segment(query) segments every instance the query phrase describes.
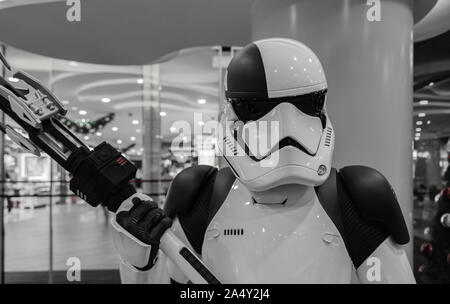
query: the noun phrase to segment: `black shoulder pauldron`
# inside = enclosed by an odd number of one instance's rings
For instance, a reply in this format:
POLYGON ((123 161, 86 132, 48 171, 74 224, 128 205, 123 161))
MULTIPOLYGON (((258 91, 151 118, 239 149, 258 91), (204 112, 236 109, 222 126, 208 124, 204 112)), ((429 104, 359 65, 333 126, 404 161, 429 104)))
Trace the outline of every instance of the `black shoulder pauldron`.
POLYGON ((403 216, 393 189, 383 175, 374 169, 363 166, 348 166, 337 172, 334 168, 324 184, 315 189, 323 207, 332 220, 343 237, 345 245, 356 268, 360 266, 387 237, 391 236, 394 241, 399 244, 405 244, 409 242, 409 234, 403 216))
POLYGON ((394 240, 399 244, 405 244, 409 242, 409 234, 396 196, 391 186, 384 176, 374 169, 362 166, 351 166, 341 169, 339 173, 348 192, 350 197, 365 220, 369 221, 380 222, 385 226, 394 240))

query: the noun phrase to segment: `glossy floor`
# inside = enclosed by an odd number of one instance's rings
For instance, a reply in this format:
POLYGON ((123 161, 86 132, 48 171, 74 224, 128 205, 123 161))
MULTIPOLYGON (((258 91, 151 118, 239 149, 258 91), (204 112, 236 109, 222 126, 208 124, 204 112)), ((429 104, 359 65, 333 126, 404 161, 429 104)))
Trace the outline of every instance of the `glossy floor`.
MULTIPOLYGON (((107 224, 111 217, 101 208, 93 208, 83 203, 54 205, 53 212, 53 270, 68 270, 67 260, 72 257, 79 258, 82 270, 97 269, 118 269, 119 259, 111 240, 111 226, 107 224)), ((5 209, 5 246, 6 250, 5 265, 5 272, 18 271, 48 271, 50 263, 50 215, 48 206, 34 209, 14 208, 8 213, 5 209)))

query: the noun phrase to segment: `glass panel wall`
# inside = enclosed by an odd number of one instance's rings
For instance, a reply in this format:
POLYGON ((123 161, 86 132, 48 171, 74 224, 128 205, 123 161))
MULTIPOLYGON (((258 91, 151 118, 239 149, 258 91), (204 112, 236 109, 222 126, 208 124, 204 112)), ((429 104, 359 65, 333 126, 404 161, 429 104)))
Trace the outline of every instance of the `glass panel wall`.
MULTIPOLYGON (((170 182, 182 169, 195 164, 220 165, 215 153, 215 138, 212 130, 204 131, 202 127, 209 121, 218 121, 223 73, 229 53, 223 55, 222 48, 205 47, 179 51, 166 57, 172 59, 145 66, 106 66, 48 58, 8 47, 7 58, 15 69, 24 70, 49 87, 69 110, 63 123, 80 138, 92 148, 106 140, 133 161, 138 168, 137 177, 133 182, 137 189, 163 204, 170 182)), ((5 283, 67 282, 66 274, 70 267, 79 262, 82 283, 108 282, 116 283, 120 281, 118 271, 119 258, 112 244, 110 222, 114 216, 102 207, 93 208, 70 192, 68 188, 69 174, 45 154, 39 157, 21 151, 17 145, 6 136, 5 141, 4 219, 5 283)), ((20 132, 20 128, 8 119, 6 123, 12 124, 20 132)), ((20 86, 20 82, 10 78, 12 83, 20 86)))
MULTIPOLYGON (((450 206, 448 203, 450 199, 450 170, 449 166, 450 154, 450 146, 449 137, 426 136, 425 138, 416 139, 414 146, 413 154, 414 202, 414 269, 417 281, 420 283, 442 283, 448 281, 448 274, 445 270, 450 262, 450 254, 448 251, 448 231, 441 219, 444 214, 450 212, 450 206)), ((424 120, 428 124, 439 120, 439 114, 424 120)), ((424 119, 417 118, 417 122, 424 119)))
MULTIPOLYGON (((52 174, 51 169, 51 159, 45 155, 39 157, 21 151, 18 145, 5 134, 4 157, 5 180, 3 181, 5 197, 3 199, 4 211, 4 269, 6 273, 5 282, 14 282, 27 281, 31 272, 35 273, 41 281, 48 281, 49 275, 51 250, 50 241, 50 218, 49 203, 52 174)), ((6 56, 11 65, 18 69, 22 69, 32 76, 38 79, 45 85, 50 85, 52 59, 16 50, 7 47, 6 56)), ((12 126, 17 132, 24 134, 17 124, 6 116, 5 123, 12 126)), ((19 85, 19 81, 7 73, 6 78, 12 85, 19 85)))

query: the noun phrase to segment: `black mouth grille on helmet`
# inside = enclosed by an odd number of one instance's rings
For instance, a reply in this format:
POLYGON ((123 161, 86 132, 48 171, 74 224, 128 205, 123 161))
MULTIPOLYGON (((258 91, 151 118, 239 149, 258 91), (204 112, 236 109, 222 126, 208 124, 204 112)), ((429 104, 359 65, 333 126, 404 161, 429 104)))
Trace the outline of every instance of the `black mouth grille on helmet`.
POLYGON ((312 116, 319 117, 321 120, 324 128, 326 124, 326 117, 324 111, 324 105, 327 92, 327 88, 323 90, 303 95, 275 98, 262 99, 256 98, 230 98, 229 100, 238 119, 244 122, 244 123, 257 120, 263 117, 278 105, 282 103, 289 103, 293 105, 303 113, 312 116))
POLYGON ((263 160, 273 153, 278 150, 280 150, 284 147, 291 146, 296 148, 300 150, 306 154, 313 157, 317 154, 308 152, 304 146, 291 137, 286 137, 282 139, 279 143, 277 147, 275 147, 266 155, 258 158, 257 156, 252 153, 251 152, 247 144, 243 142, 239 143, 238 134, 237 132, 234 132, 233 136, 236 141, 237 144, 241 145, 241 147, 245 152, 246 155, 250 157, 253 161, 258 162, 263 160))

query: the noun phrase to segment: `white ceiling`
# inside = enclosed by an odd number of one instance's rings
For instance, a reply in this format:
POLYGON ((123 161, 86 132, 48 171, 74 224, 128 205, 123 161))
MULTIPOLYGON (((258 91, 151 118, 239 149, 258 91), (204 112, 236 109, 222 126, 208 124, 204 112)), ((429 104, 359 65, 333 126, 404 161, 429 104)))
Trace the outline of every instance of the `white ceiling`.
POLYGON ((81 22, 69 22, 66 17, 68 7, 65 0, 7 0, 0 3, 0 40, 9 45, 25 50, 50 57, 83 62, 118 65, 148 64, 167 54, 192 47, 216 45, 230 46, 235 45, 246 45, 251 39, 251 25, 250 10, 253 0, 191 0, 187 1, 175 0, 97 0, 81 1, 81 22))

